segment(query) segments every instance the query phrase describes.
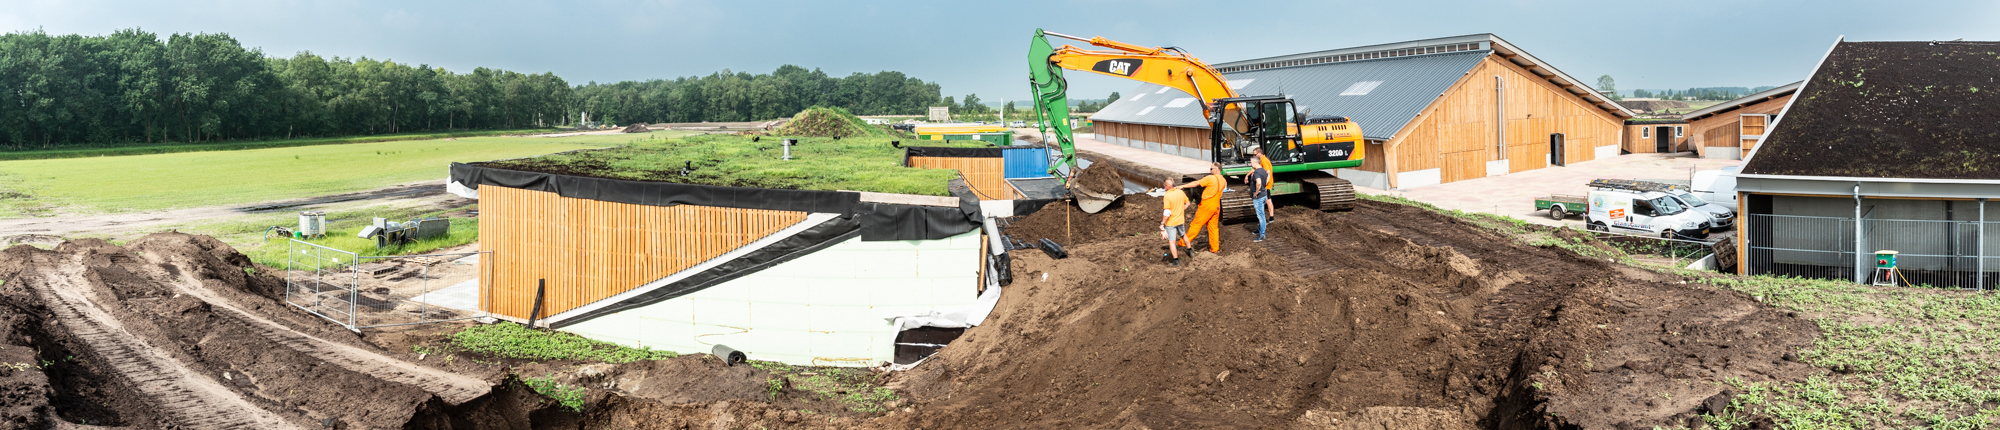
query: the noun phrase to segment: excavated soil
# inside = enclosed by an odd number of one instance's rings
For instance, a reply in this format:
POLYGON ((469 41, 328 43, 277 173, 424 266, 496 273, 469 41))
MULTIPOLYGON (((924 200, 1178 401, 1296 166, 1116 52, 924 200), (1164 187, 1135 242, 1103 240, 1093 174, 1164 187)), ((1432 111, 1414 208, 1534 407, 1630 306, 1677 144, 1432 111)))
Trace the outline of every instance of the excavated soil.
POLYGON ((1038 252, 1014 252, 1015 279, 990 317, 919 366, 882 380, 904 397, 883 413, 859 413, 750 365, 730 367, 705 354, 619 365, 506 359, 462 351, 454 359, 417 355, 415 345, 435 345, 465 322, 354 333, 283 304, 283 280, 209 237, 156 233, 121 247, 95 240, 69 241, 50 251, 20 245, 0 252, 0 430, 106 426, 142 428, 618 429, 625 428, 1426 428, 1639 428, 1685 426, 1721 393, 1722 380, 1794 380, 1810 370, 1791 354, 1817 335, 1812 324, 1740 294, 1550 248, 1519 245, 1516 240, 1423 209, 1369 201, 1343 214, 1284 207, 1266 242, 1252 243, 1242 226, 1225 226, 1223 253, 1198 252, 1177 268, 1164 267, 1156 231, 1158 199, 1134 194, 1102 214, 1063 218, 1061 205, 1013 221, 1007 232, 1021 240, 1048 237, 1065 243, 1072 258, 1055 261, 1038 252), (580 412, 561 406, 511 376, 545 377, 587 390, 580 412))
POLYGON ((1079 185, 1087 189, 1110 193, 1122 193, 1125 187, 1123 179, 1119 175, 1116 168, 1103 166, 1099 167, 1085 168, 1077 172, 1075 179, 1079 185))
POLYGON ((1077 244, 1097 242, 1122 236, 1129 236, 1140 233, 1152 233, 1156 239, 1162 199, 1142 194, 1125 195, 1096 215, 1085 213, 1070 201, 1052 203, 1029 215, 1014 218, 1002 229, 1003 233, 1018 240, 1031 242, 1045 237, 1065 246, 1077 244))
POLYGON ((1335 214, 1285 207, 1267 242, 1253 245, 1241 226, 1227 226, 1222 254, 1199 253, 1183 268, 1164 267, 1152 220, 1098 227, 1103 239, 1072 244, 1069 259, 1053 260, 1032 251, 1014 254, 1016 280, 984 325, 969 330, 934 358, 893 382, 921 405, 912 413, 885 417, 882 425, 903 428, 1636 428, 1685 425, 1726 378, 1763 381, 1800 376, 1808 366, 1784 359, 1817 333, 1811 323, 1737 294, 1583 257, 1563 249, 1529 247, 1451 218, 1412 207, 1365 201, 1353 212, 1335 214), (1284 258, 1267 248, 1300 249, 1312 259, 1284 258), (1292 275, 1316 265, 1331 266, 1324 276, 1292 275))
POLYGON ((0 251, 0 430, 70 428, 80 425, 134 428, 201 429, 246 428, 461 429, 774 428, 805 424, 826 428, 852 427, 870 415, 845 411, 839 403, 792 387, 785 379, 751 366, 726 366, 706 353, 616 365, 570 361, 533 362, 458 350, 451 358, 413 353, 415 344, 437 345, 466 322, 369 330, 367 338, 283 303, 284 280, 211 237, 160 233, 119 246, 95 239, 67 241, 50 251, 22 245, 0 251), (527 387, 519 377, 544 377, 587 391, 582 411, 569 409, 527 387))

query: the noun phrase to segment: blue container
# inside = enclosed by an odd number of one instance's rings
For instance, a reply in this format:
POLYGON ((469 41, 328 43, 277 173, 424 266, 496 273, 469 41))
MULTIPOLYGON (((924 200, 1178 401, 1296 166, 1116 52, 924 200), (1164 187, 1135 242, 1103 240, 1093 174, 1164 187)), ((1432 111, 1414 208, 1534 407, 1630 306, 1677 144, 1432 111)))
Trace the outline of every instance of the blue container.
POLYGON ((1003 148, 1004 177, 1008 179, 1048 177, 1049 161, 1047 148, 1003 148))

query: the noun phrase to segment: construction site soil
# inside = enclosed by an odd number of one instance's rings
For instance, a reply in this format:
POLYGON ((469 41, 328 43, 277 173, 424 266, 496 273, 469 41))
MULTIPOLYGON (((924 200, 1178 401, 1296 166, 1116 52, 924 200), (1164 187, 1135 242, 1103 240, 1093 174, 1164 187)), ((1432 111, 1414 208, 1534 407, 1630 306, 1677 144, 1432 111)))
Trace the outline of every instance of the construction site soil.
MULTIPOLYGON (((1818 333, 1812 323, 1739 294, 1551 247, 1533 247, 1440 213, 1400 205, 1363 200, 1355 211, 1332 214, 1286 206, 1265 242, 1253 243, 1243 226, 1225 226, 1223 253, 1198 252, 1185 267, 1164 267, 1154 219, 1119 215, 1157 213, 1159 200, 1136 194, 1075 229, 1068 259, 1054 260, 1039 253, 1015 253, 1013 283, 987 321, 893 383, 921 405, 917 413, 884 418, 890 428, 1626 428, 1693 425, 1704 401, 1721 393, 1723 380, 1763 381, 1801 376, 1809 366, 1786 359, 1818 333), (1280 246, 1305 250, 1313 259, 1288 258, 1268 250, 1280 246), (1333 267, 1322 276, 1294 276, 1318 263, 1333 267)), ((1063 208, 1053 205, 1014 223, 1009 235, 1049 235, 1063 208)))
POLYGON ((1222 253, 1198 252, 1181 267, 1164 267, 1156 228, 1159 199, 1134 194, 1097 216, 1055 205, 1013 222, 1009 234, 1028 234, 1039 228, 1068 247, 1070 258, 1058 260, 1031 251, 1013 254, 1014 279, 990 317, 916 368, 875 379, 901 396, 880 411, 857 412, 795 385, 796 375, 723 364, 707 354, 621 364, 507 359, 466 351, 434 353, 464 322, 353 332, 284 304, 282 279, 211 238, 162 232, 119 246, 95 240, 71 240, 51 250, 16 245, 0 255, 0 430, 105 426, 139 428, 394 428, 427 429, 811 428, 1637 428, 1689 425, 1731 377, 1747 382, 1796 379, 1810 370, 1791 354, 1817 336, 1813 324, 1740 294, 1551 247, 1534 247, 1452 217, 1414 207, 1365 200, 1352 212, 1327 213, 1285 206, 1266 241, 1254 244, 1242 226, 1225 226, 1222 253), (579 411, 567 408, 521 382, 540 377, 587 390, 579 411))

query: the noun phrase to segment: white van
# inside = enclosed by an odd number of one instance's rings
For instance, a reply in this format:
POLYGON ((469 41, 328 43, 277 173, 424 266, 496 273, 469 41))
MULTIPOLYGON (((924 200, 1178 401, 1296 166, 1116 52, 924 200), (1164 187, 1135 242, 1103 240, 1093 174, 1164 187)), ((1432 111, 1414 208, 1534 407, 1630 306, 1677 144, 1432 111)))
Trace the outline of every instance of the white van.
POLYGON ((1592 230, 1642 234, 1670 238, 1697 240, 1705 238, 1711 225, 1708 215, 1685 207, 1669 195, 1653 191, 1641 192, 1600 188, 1592 190, 1588 196, 1587 228, 1592 230))
POLYGON ((1739 173, 1742 166, 1729 166, 1718 170, 1710 170, 1698 171, 1693 174, 1691 180, 1691 192, 1707 202, 1733 208, 1737 206, 1737 199, 1735 175, 1739 173))

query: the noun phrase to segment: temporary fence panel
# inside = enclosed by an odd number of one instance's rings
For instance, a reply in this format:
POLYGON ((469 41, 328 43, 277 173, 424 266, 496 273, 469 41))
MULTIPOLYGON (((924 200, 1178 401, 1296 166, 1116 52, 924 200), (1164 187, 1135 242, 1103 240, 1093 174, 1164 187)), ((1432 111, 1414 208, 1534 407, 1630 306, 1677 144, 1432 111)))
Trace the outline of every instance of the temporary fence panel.
POLYGON ((1854 279, 1856 267, 1854 220, 1849 218, 1756 214, 1744 216, 1743 234, 1749 253, 1741 264, 1746 264, 1750 275, 1774 275, 1829 279, 1854 279))
POLYGON ((357 254, 291 238, 288 243, 286 271, 286 303, 310 313, 322 317, 353 330, 357 319, 355 305, 359 298, 358 293, 359 272, 354 268, 359 259, 357 254))
POLYGON ((1010 148, 1003 150, 1004 170, 1005 179, 1034 178, 1048 177, 1049 157, 1049 151, 1045 148, 1031 147, 1029 148, 1010 148))
POLYGON ((421 324, 486 317, 475 291, 466 291, 471 297, 445 307, 446 303, 433 304, 432 293, 445 289, 431 267, 441 264, 461 264, 462 259, 475 258, 478 274, 473 280, 482 279, 491 267, 490 253, 477 252, 396 256, 360 256, 355 253, 293 239, 288 244, 285 303, 354 331, 367 328, 421 324), (363 291, 363 281, 374 283, 371 291, 363 291), (403 267, 413 261, 415 268, 403 267))

